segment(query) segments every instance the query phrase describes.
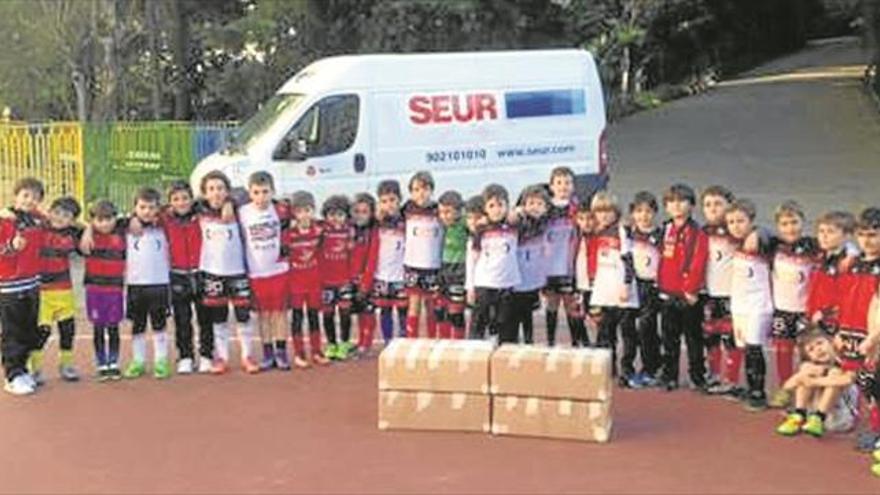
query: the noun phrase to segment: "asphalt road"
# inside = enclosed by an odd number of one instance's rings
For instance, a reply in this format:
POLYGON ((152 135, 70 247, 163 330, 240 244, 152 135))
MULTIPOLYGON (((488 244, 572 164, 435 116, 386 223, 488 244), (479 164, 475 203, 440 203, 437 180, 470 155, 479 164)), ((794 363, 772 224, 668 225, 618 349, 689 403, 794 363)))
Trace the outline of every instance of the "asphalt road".
POLYGON ((834 42, 814 45, 797 54, 774 61, 698 96, 675 101, 656 109, 631 116, 612 128, 610 134, 613 168, 611 187, 626 204, 637 190, 648 189, 659 195, 672 182, 683 181, 698 188, 716 183, 728 186, 739 196, 749 198, 757 203, 759 219, 768 222, 776 205, 789 198, 799 200, 811 218, 832 207, 856 211, 868 205, 880 205, 880 113, 868 94, 862 90, 861 76, 864 57, 856 40, 844 39, 834 42))

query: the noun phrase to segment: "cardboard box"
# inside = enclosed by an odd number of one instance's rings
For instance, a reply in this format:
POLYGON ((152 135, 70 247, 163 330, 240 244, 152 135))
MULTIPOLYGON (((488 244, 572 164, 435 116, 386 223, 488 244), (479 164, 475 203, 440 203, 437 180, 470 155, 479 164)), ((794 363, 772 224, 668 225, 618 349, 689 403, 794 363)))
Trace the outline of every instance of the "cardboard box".
POLYGON ((490 397, 482 394, 392 391, 379 391, 378 426, 380 430, 397 429, 455 431, 490 432, 490 397))
POLYGON ((490 390, 492 395, 508 395, 591 401, 610 401, 613 389, 611 351, 606 349, 567 349, 520 345, 503 345, 493 355, 491 361, 491 385, 490 390))
POLYGON ((453 392, 489 394, 489 361, 494 348, 493 344, 486 341, 418 339, 395 339, 382 352, 379 358, 378 383, 379 390, 453 392))
POLYGON ((610 402, 579 401, 510 396, 493 396, 492 418, 492 433, 498 435, 527 436, 599 442, 604 443, 609 441, 612 427, 611 406, 610 402))

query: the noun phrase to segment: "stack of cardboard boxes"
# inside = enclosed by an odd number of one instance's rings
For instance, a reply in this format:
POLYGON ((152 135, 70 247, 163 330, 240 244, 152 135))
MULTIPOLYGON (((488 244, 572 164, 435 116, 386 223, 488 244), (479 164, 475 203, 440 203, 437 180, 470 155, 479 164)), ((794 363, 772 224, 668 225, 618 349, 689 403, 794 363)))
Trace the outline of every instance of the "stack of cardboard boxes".
POLYGON ((612 388, 611 353, 605 349, 567 349, 511 345, 504 345, 494 352, 491 360, 492 432, 498 435, 517 435, 605 442, 609 440, 612 426, 611 403, 612 388))
POLYGON ((379 360, 379 414, 378 425, 380 429, 451 430, 490 432, 489 361, 494 348, 490 342, 422 339, 395 339, 381 354, 379 360))
POLYGON ((379 364, 379 429, 394 429, 476 431, 491 432, 498 435, 518 435, 605 442, 609 440, 612 426, 611 411, 611 353, 603 349, 562 349, 531 346, 505 345, 496 349, 490 342, 416 339, 397 339, 381 353, 379 364))

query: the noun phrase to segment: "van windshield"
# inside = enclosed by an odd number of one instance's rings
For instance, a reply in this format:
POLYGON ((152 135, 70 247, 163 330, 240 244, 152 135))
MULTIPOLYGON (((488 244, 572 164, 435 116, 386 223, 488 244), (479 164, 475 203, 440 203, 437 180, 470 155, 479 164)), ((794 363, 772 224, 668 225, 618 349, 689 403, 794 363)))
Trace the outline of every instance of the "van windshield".
POLYGON ((288 94, 275 94, 262 105, 260 109, 239 128, 231 138, 224 152, 229 153, 243 153, 250 143, 260 138, 275 122, 277 118, 285 112, 297 107, 305 98, 304 94, 290 93, 288 94))

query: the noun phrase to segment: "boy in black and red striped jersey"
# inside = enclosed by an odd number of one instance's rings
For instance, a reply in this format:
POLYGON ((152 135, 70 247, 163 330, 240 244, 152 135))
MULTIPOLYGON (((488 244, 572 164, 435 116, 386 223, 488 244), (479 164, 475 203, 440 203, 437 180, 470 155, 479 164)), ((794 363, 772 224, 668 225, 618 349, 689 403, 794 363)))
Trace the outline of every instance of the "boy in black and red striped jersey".
POLYGON ((161 213, 161 222, 165 230, 169 245, 171 273, 170 279, 172 309, 175 327, 175 343, 178 351, 177 374, 191 374, 194 370, 194 355, 192 318, 195 313, 199 329, 199 350, 198 373, 211 373, 214 348, 213 341, 213 324, 210 313, 199 298, 199 278, 198 271, 202 241, 201 231, 192 189, 186 181, 176 180, 169 185, 167 195, 168 203, 161 213))
POLYGON ((268 172, 260 171, 251 175, 248 181, 249 202, 240 208, 239 217, 243 233, 249 280, 253 291, 253 299, 263 350, 263 357, 259 367, 264 371, 274 368, 284 371, 290 370, 291 366, 287 350, 287 331, 286 312, 288 304, 288 278, 289 266, 283 241, 290 226, 290 209, 286 202, 274 199, 275 190, 273 177, 268 172))
POLYGON ((703 315, 702 325, 709 372, 707 384, 707 393, 714 395, 737 396, 743 392, 739 386, 743 357, 743 351, 735 345, 730 310, 730 290, 733 258, 738 242, 730 235, 725 218, 726 210, 735 199, 732 192, 724 186, 712 185, 703 190, 701 197, 701 207, 706 223, 702 228, 707 237, 709 253, 706 264, 706 281, 704 291, 702 295, 703 315))
POLYGON ((323 354, 318 311, 321 307, 321 279, 319 265, 319 253, 323 229, 314 218, 315 200, 311 193, 304 191, 296 191, 291 198, 291 205, 294 221, 285 243, 289 257, 290 270, 288 282, 292 312, 291 329, 294 353, 293 365, 304 370, 310 366, 310 361, 322 366, 329 362, 323 354), (307 320, 311 358, 306 355, 303 327, 307 320))
POLYGON ((555 345, 558 319, 558 311, 561 303, 565 311, 573 343, 581 340, 578 323, 582 315, 583 309, 575 290, 574 268, 577 242, 575 218, 578 201, 574 194, 574 173, 569 167, 558 167, 552 170, 549 182, 551 202, 548 212, 547 253, 547 284, 544 290, 546 313, 547 341, 550 346, 555 345))
POLYGON ((533 314, 540 306, 540 292, 546 284, 546 271, 547 257, 546 253, 547 219, 546 215, 550 200, 546 187, 536 184, 525 188, 520 197, 521 210, 518 214, 520 229, 517 254, 521 281, 514 289, 514 309, 516 317, 515 327, 522 329, 523 343, 530 344, 534 343, 533 314))
POLYGON ((13 218, 0 218, 0 326, 2 330, 0 337, 0 352, 5 375, 5 391, 14 395, 26 395, 34 393, 37 385, 28 372, 26 367, 29 354, 38 347, 39 277, 42 265, 40 255, 44 234, 42 227, 44 219, 37 209, 44 196, 44 185, 34 177, 18 180, 14 187, 14 204, 11 210, 13 218))
POLYGON ((247 272, 241 228, 236 215, 225 212, 229 208, 231 184, 227 176, 220 171, 213 171, 203 176, 200 187, 204 200, 199 212, 199 222, 202 233, 202 244, 200 254, 201 293, 204 305, 209 308, 213 325, 215 341, 215 357, 211 373, 222 374, 227 372, 230 358, 230 340, 229 309, 231 305, 239 331, 242 369, 249 374, 258 373, 260 368, 252 356, 253 324, 250 317, 252 293, 247 272))
POLYGON ((349 199, 341 195, 333 195, 326 199, 322 207, 323 225, 322 241, 319 253, 319 264, 322 280, 322 313, 324 329, 327 341, 326 356, 334 360, 346 360, 355 349, 350 340, 351 330, 351 303, 353 295, 350 260, 352 247, 353 229, 349 221, 350 205, 349 199), (336 329, 336 317, 338 311, 340 331, 338 336, 336 329))
POLYGON ((393 330, 394 324, 393 313, 396 309, 399 323, 398 335, 406 336, 407 300, 405 289, 404 249, 406 233, 405 222, 400 211, 401 192, 399 183, 394 180, 385 180, 378 185, 377 192, 379 203, 377 210, 378 240, 376 267, 371 298, 376 306, 380 308, 380 325, 383 338, 386 344, 394 337, 393 330))
POLYGON ((520 277, 517 253, 519 233, 518 228, 508 224, 508 194, 505 188, 497 184, 491 184, 485 188, 482 194, 487 223, 479 227, 472 244, 477 256, 473 270, 473 282, 476 298, 473 323, 470 334, 471 339, 484 339, 486 329, 494 318, 498 333, 499 343, 518 343, 518 330, 515 324, 513 301, 513 290, 520 282, 520 277))
POLYGON ((351 258, 351 284, 353 292, 351 312, 356 315, 358 328, 358 336, 357 349, 359 355, 364 356, 368 354, 372 345, 376 323, 376 318, 373 304, 370 298, 378 256, 379 240, 378 224, 376 218, 376 202, 372 195, 365 193, 360 193, 355 196, 351 211, 353 230, 351 258))
POLYGON ((410 198, 402 207, 402 214, 406 224, 406 233, 404 249, 404 258, 405 280, 409 302, 406 330, 408 338, 418 337, 423 304, 425 312, 427 333, 429 338, 435 338, 437 334, 437 326, 433 306, 433 294, 436 289, 437 276, 442 264, 443 236, 444 230, 438 215, 438 205, 431 199, 435 185, 433 178, 429 172, 422 171, 414 174, 409 183, 410 198))
POLYGON ((809 326, 806 310, 808 283, 819 256, 818 242, 812 237, 802 235, 805 218, 804 210, 796 201, 786 201, 777 207, 775 214, 776 234, 771 240, 772 257, 772 281, 774 308, 774 317, 771 337, 775 352, 777 376, 780 387, 774 394, 769 402, 770 407, 779 408, 787 408, 792 396, 783 386, 794 373, 794 352, 796 340, 809 326))
POLYGON ((42 382, 42 374, 43 348, 51 334, 52 326, 57 324, 59 335, 59 375, 65 381, 74 382, 79 380, 79 376, 74 366, 73 357, 76 306, 72 286, 70 270, 70 256, 76 252, 84 229, 75 223, 81 212, 78 202, 70 197, 63 197, 55 200, 51 205, 45 229, 43 246, 40 253, 42 260, 39 321, 39 348, 31 353, 29 360, 30 372, 37 383, 42 382))
POLYGON ((662 363, 660 347, 661 343, 658 324, 659 306, 659 296, 657 286, 657 272, 661 254, 660 249, 663 239, 663 231, 654 223, 659 207, 656 197, 650 192, 642 191, 636 194, 629 208, 630 216, 632 220, 631 234, 633 243, 633 258, 639 302, 639 308, 636 321, 636 326, 641 352, 642 370, 636 375, 634 385, 641 387, 656 386, 662 363))
POLYGON ((126 266, 126 226, 124 221, 120 221, 116 207, 109 201, 102 200, 93 205, 89 212, 91 231, 91 241, 82 247, 85 258, 85 275, 84 279, 87 317, 93 326, 93 340, 97 370, 97 378, 102 381, 109 380, 117 380, 122 377, 119 365, 120 348, 119 325, 124 315, 124 281, 126 266))
POLYGON ((870 407, 868 431, 864 432, 859 440, 860 447, 866 450, 880 449, 880 384, 877 379, 880 374, 880 362, 877 358, 877 351, 880 344, 880 328, 877 328, 876 300, 880 283, 880 208, 871 207, 860 212, 855 229, 856 239, 861 253, 848 270, 840 276, 838 287, 840 293, 838 319, 840 328, 834 337, 834 345, 841 359, 841 369, 857 380, 870 407))

